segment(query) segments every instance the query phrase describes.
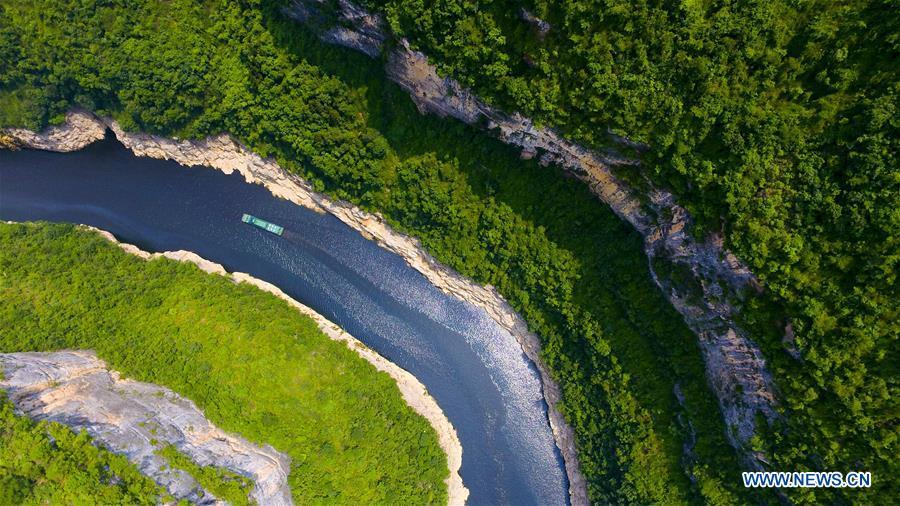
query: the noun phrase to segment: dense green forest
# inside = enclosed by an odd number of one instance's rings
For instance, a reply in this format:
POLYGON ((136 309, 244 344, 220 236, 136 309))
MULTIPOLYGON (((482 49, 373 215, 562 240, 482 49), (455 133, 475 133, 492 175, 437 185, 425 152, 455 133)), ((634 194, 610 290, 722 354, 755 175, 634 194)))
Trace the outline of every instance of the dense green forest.
POLYGON ((171 498, 149 478, 143 475, 125 458, 94 446, 86 433, 75 434, 66 426, 51 422, 35 422, 14 413, 12 404, 7 398, 5 392, 0 392, 0 504, 9 505, 84 504, 109 504, 154 505, 171 498))
POLYGON ((566 180, 532 162, 521 163, 518 154, 472 130, 419 115, 404 93, 384 80, 379 63, 321 43, 278 13, 279 3, 229 2, 74 2, 4 3, 3 25, 5 61, 17 63, 4 70, 5 100, 15 103, 4 123, 37 127, 60 120, 73 104, 114 116, 127 128, 192 138, 228 130, 260 153, 275 155, 284 166, 307 177, 319 188, 385 214, 394 225, 417 236, 440 260, 479 281, 496 285, 544 340, 544 356, 564 390, 563 412, 575 428, 582 466, 595 501, 682 503, 690 501, 740 502, 737 458, 726 442, 724 426, 706 386, 702 360, 694 338, 649 279, 639 237, 574 181, 566 180), (673 392, 677 384, 686 397, 682 407, 673 392), (684 457, 684 445, 694 437, 698 441, 684 457))
POLYGON ((894 462, 882 474, 898 476, 898 293, 895 285, 900 246, 900 148, 900 3, 895 0, 734 1, 568 0, 365 0, 370 7, 383 11, 393 31, 424 51, 445 75, 452 75, 497 106, 521 112, 590 146, 618 148, 609 132, 648 144, 641 170, 623 169, 623 177, 639 182, 642 175, 674 191, 702 224, 699 233, 724 230, 728 243, 764 282, 778 311, 788 317, 803 364, 787 364, 779 341, 768 342, 768 355, 774 359, 787 414, 795 425, 780 436, 792 440, 771 449, 776 467, 791 468, 800 461, 820 469, 876 466, 873 461, 894 462), (523 7, 551 25, 544 33, 520 15, 523 7))
MULTIPOLYGON (((0 350, 5 352, 92 348, 111 368, 137 380, 161 384, 193 400, 216 426, 260 444, 269 444, 292 457, 289 484, 297 503, 436 504, 446 503, 447 460, 430 425, 406 405, 391 377, 376 370, 345 345, 325 337, 312 320, 276 297, 247 284, 235 284, 221 276, 206 274, 193 265, 162 259, 145 261, 126 253, 97 234, 66 225, 0 225, 0 329, 0 350)), ((242 484, 213 468, 189 468, 204 484, 230 496, 240 493, 242 484)), ((186 467, 187 463, 161 448, 174 467, 186 467)))
MULTIPOLYGON (((463 125, 418 115, 405 93, 384 81, 380 63, 342 49, 325 46, 278 14, 282 1, 139 2, 75 0, 56 2, 34 0, 0 3, 0 124, 37 128, 61 120, 65 111, 75 105, 114 116, 126 128, 194 138, 225 131, 312 181, 317 188, 384 214, 393 225, 418 237, 439 260, 483 283, 494 284, 542 338, 544 358, 565 392, 561 409, 573 426, 590 495, 596 503, 742 503, 762 499, 741 488, 737 458, 725 439, 726 430, 708 388, 696 340, 650 280, 639 236, 596 201, 583 185, 518 157, 518 153, 463 125), (676 386, 685 394, 682 405, 674 394, 676 386)), ((826 309, 830 297, 853 296, 839 315, 812 326, 799 303, 790 305, 804 362, 795 362, 783 352, 785 290, 760 269, 779 300, 758 299, 745 309, 747 322, 770 356, 792 425, 775 427, 758 441, 777 469, 873 470, 876 488, 869 491, 802 490, 789 492, 795 500, 873 498, 896 483, 896 431, 888 395, 897 361, 891 338, 890 264, 883 264, 881 280, 842 292, 850 277, 815 277, 823 297, 806 299, 826 309), (840 334, 852 323, 860 332, 840 334)), ((614 121, 601 125, 572 120, 584 128, 575 134, 589 143, 586 132, 624 131, 614 121)), ((387 6, 398 31, 414 4, 387 6)), ((497 13, 511 6, 496 3, 478 11, 512 23, 515 18, 497 13)), ((467 20, 456 33, 477 34, 482 21, 467 20)), ((624 115, 635 105, 608 103, 604 111, 624 115)), ((471 10, 450 7, 447 19, 465 18, 471 10)), ((871 239, 873 259, 887 247, 890 243, 871 239)), ((478 54, 504 51, 508 44, 487 44, 478 54)), ((873 213, 892 213, 897 208, 869 202, 873 213)), ((691 207, 700 216, 712 205, 698 199, 691 207)), ((591 82, 578 76, 559 80, 571 86, 591 82)), ((805 262, 828 257, 803 248, 805 262)), ((862 268, 855 256, 845 258, 847 270, 862 268)), ((491 83, 469 82, 491 97, 491 83)), ((465 65, 444 68, 465 78, 465 65)), ((764 210, 780 196, 765 194, 764 210)), ((656 147, 659 141, 628 132, 656 147)), ((709 182, 701 192, 715 201, 709 182)), ((813 285, 784 282, 795 290, 813 285)), ((754 181, 778 183, 766 174, 754 181)), ((644 88, 632 96, 651 98, 644 88)), ((432 50, 411 31, 414 42, 432 50)), ((658 178, 675 179, 660 168, 658 178)), ((870 195, 861 179, 860 196, 870 195)), ((893 142, 884 135, 870 142, 893 142)), ((583 18, 603 15, 599 8, 583 18)), ((677 129, 669 133, 685 143, 677 129)), ((764 249, 767 242, 748 241, 764 249)))

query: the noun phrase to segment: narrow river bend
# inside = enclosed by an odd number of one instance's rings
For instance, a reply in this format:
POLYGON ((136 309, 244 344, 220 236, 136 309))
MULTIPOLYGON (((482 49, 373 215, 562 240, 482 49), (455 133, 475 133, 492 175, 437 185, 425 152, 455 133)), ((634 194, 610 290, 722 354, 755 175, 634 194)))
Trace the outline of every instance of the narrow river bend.
POLYGON ((225 266, 228 271, 242 271, 277 285, 287 294, 323 314, 388 359, 414 374, 428 389, 457 430, 463 449, 461 476, 470 493, 469 504, 566 504, 568 495, 563 462, 552 438, 538 375, 515 340, 480 309, 444 294, 397 256, 381 248, 335 218, 274 197, 263 187, 247 183, 240 175, 199 168, 186 168, 172 162, 137 157, 111 138, 75 153, 63 154, 34 151, 0 151, 0 219, 22 221, 42 220, 88 224, 112 232, 121 240, 151 251, 186 249, 225 266), (278 237, 242 223, 239 219, 244 211, 284 226, 284 237, 278 237))

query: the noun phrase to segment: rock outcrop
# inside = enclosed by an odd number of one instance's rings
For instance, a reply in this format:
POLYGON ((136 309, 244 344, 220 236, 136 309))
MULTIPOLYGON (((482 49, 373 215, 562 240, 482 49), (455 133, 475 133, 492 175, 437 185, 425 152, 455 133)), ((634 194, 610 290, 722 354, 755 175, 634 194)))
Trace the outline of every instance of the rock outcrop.
MULTIPOLYGON (((516 113, 508 114, 488 105, 453 79, 440 77, 423 53, 413 50, 405 39, 391 45, 386 25, 377 14, 367 14, 347 0, 341 0, 334 25, 342 28, 340 36, 332 35, 320 24, 309 24, 325 41, 356 49, 360 39, 349 34, 359 32, 379 41, 361 50, 372 57, 384 55, 386 76, 408 92, 420 112, 455 118, 468 124, 488 130, 503 142, 521 148, 523 158, 539 157, 541 165, 555 164, 586 183, 595 195, 643 235, 651 273, 654 280, 699 339, 705 360, 709 384, 716 396, 728 428, 726 435, 734 446, 744 452, 748 467, 759 467, 758 461, 748 448, 749 439, 754 435, 757 413, 769 421, 777 418, 775 390, 760 349, 735 322, 737 313, 734 304, 761 287, 749 269, 724 248, 720 236, 697 241, 689 232, 694 221, 687 211, 676 203, 673 195, 665 190, 650 187, 643 195, 614 175, 612 168, 640 163, 610 150, 603 152, 595 151, 568 140, 550 128, 537 128, 531 120, 516 113), (688 274, 679 278, 672 276, 676 272, 688 274)), ((306 20, 294 15, 298 10, 317 11, 322 4, 314 0, 297 0, 282 12, 302 22, 306 20)), ((647 147, 617 136, 619 145, 641 149, 647 147)))
POLYGON ((67 152, 78 151, 95 142, 104 138, 106 130, 106 126, 91 115, 86 113, 69 114, 67 116, 64 124, 50 127, 39 133, 24 129, 7 129, 4 136, 13 139, 18 146, 57 152, 67 152))
POLYGON ((538 34, 543 39, 551 31, 551 27, 550 23, 538 17, 523 7, 519 11, 519 18, 528 23, 534 27, 538 34))
POLYGON ((122 454, 177 499, 185 499, 198 504, 219 503, 209 491, 205 490, 186 472, 169 467, 166 459, 155 453, 167 445, 172 445, 199 465, 224 468, 251 479, 255 485, 250 495, 257 503, 276 506, 292 504, 291 492, 287 482, 290 466, 290 458, 269 446, 260 447, 215 427, 191 401, 166 388, 155 385, 122 378, 118 372, 112 371, 91 351, 61 351, 49 353, 20 353, 0 354, 0 368, 3 372, 0 387, 6 390, 16 409, 31 418, 58 422, 78 431, 85 431, 101 445, 116 453, 122 454))

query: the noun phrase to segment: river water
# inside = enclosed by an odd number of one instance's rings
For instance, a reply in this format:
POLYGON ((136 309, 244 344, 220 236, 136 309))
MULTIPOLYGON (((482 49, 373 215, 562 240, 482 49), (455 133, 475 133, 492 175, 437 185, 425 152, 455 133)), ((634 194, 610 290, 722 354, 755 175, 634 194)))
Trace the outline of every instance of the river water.
POLYGON ((272 283, 336 323, 387 358, 415 375, 430 391, 457 430, 463 449, 461 476, 470 493, 469 504, 566 504, 568 496, 563 462, 552 438, 537 371, 524 355, 514 338, 476 307, 444 294, 395 254, 389 253, 330 215, 324 215, 272 196, 264 187, 246 183, 242 176, 203 168, 185 168, 173 162, 138 158, 111 138, 75 153, 63 154, 34 151, 0 151, 0 219, 20 221, 42 220, 88 224, 111 232, 121 240, 151 251, 186 249, 225 266, 228 271, 242 271, 272 283), (285 226, 283 238, 240 222, 245 212, 285 226))

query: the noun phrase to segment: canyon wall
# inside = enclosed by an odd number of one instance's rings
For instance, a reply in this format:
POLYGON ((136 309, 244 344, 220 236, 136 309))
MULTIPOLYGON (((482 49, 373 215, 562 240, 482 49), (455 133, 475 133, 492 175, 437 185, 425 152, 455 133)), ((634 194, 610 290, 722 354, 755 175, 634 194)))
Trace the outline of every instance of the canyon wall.
MULTIPOLYGON (((686 209, 678 205, 670 191, 651 187, 642 193, 615 176, 612 168, 640 164, 637 160, 626 158, 611 150, 595 151, 568 140, 552 129, 536 127, 533 122, 517 113, 508 114, 488 105, 452 78, 441 77, 425 55, 412 49, 406 40, 393 41, 382 18, 366 11, 346 0, 337 0, 337 14, 323 15, 322 0, 295 0, 282 12, 313 30, 326 42, 345 46, 383 60, 386 75, 408 93, 420 112, 454 118, 472 126, 485 129, 503 142, 520 148, 523 159, 537 158, 543 166, 556 165, 586 183, 594 194, 644 237, 651 276, 698 338, 705 361, 708 381, 717 398, 727 426, 726 435, 733 446, 741 450, 749 467, 760 468, 759 457, 749 449, 749 441, 755 433, 756 415, 760 414, 770 422, 777 417, 775 389, 764 359, 757 345, 735 321, 738 310, 734 306, 761 288, 751 271, 723 246, 722 237, 714 235, 699 241, 689 232, 694 222, 686 209)), ((631 147, 646 148, 623 138, 618 143, 631 147)))
POLYGON ((47 353, 18 353, 0 354, 0 387, 8 392, 9 398, 19 412, 33 419, 53 421, 87 433, 96 441, 111 451, 124 455, 148 476, 178 500, 185 499, 197 504, 217 504, 217 499, 186 472, 170 467, 167 460, 155 452, 171 444, 198 465, 224 468, 251 479, 254 485, 250 495, 258 504, 277 506, 294 504, 287 480, 290 469, 290 457, 269 446, 259 447, 242 438, 225 432, 213 425, 191 401, 164 387, 122 378, 118 372, 110 370, 92 351, 60 351, 47 353))

